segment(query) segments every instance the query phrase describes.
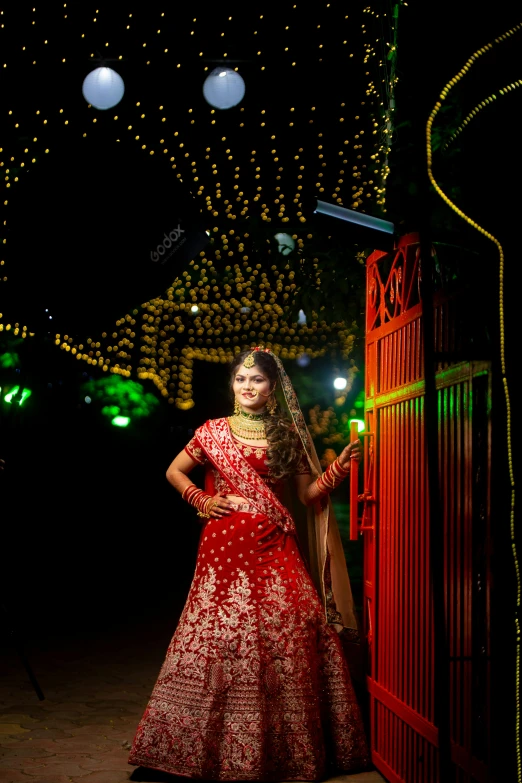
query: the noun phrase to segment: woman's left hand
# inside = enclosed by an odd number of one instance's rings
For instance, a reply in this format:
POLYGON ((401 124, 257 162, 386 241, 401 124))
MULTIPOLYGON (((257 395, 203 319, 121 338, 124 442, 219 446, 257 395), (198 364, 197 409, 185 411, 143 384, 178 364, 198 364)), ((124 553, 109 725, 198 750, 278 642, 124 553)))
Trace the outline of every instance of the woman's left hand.
POLYGON ((359 463, 361 456, 361 443, 359 439, 357 439, 344 448, 338 459, 340 464, 341 468, 345 469, 349 469, 351 460, 355 460, 359 463))
POLYGON ((233 507, 224 495, 219 492, 213 496, 213 504, 209 513, 209 517, 219 519, 229 514, 233 508, 233 507))

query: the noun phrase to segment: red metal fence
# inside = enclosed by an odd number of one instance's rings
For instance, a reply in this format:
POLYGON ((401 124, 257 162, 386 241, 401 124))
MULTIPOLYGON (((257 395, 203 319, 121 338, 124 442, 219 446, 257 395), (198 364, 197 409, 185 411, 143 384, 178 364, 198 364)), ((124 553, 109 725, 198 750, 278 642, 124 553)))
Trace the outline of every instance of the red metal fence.
POLYGON ((459 783, 489 781, 490 571, 489 529, 491 368, 487 361, 449 361, 460 348, 458 297, 449 297, 443 288, 436 292, 433 311, 438 415, 438 439, 441 516, 430 521, 425 425, 425 395, 423 329, 418 236, 412 234, 400 240, 394 253, 374 252, 367 260, 366 381, 366 419, 364 489, 361 524, 365 535, 364 564, 365 628, 369 644, 368 673, 373 763, 391 783, 436 783, 439 779, 439 728, 434 713, 437 672, 434 661, 435 648, 429 523, 443 526, 444 536, 444 593, 449 662, 449 726, 451 741, 452 778, 459 783))

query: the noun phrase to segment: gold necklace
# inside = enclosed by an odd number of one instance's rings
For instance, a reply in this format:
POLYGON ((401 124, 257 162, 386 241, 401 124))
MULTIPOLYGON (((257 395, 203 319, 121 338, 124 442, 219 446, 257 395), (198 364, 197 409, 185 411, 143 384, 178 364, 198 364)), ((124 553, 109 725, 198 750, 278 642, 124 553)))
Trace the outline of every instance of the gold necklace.
POLYGON ((248 440, 262 440, 266 439, 266 434, 263 416, 254 414, 241 413, 228 417, 230 428, 233 434, 240 438, 248 440))

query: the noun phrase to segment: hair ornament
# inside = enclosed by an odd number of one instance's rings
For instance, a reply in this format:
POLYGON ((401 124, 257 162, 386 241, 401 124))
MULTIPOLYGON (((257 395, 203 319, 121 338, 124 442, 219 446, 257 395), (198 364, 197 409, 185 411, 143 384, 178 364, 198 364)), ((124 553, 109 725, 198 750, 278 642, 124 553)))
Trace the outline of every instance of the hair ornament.
POLYGON ((261 351, 267 353, 271 353, 269 348, 263 348, 257 345, 252 351, 250 355, 246 357, 245 361, 243 362, 244 366, 250 369, 255 363, 255 353, 261 351))

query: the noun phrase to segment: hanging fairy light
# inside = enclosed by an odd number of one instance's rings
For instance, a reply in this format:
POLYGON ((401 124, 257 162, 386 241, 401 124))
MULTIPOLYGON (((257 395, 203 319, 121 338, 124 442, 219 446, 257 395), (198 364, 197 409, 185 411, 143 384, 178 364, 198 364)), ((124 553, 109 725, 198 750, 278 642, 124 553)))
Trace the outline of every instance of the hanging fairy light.
POLYGON ((105 110, 116 106, 121 100, 125 90, 125 86, 123 80, 119 74, 112 69, 105 66, 100 66, 92 71, 85 77, 82 87, 82 92, 86 101, 94 107, 101 110, 105 110))
MULTIPOLYGON (((258 100, 244 102, 245 83, 234 67, 244 61, 210 60, 200 84, 208 77, 208 88, 218 79, 225 84, 230 77, 240 89, 234 100, 213 104, 212 99, 171 112, 162 99, 156 105, 140 100, 145 81, 137 83, 136 101, 122 101, 113 118, 104 113, 103 133, 123 144, 135 143, 143 155, 161 157, 176 177, 190 187, 213 222, 207 227, 209 246, 176 274, 170 287, 161 295, 125 314, 99 334, 76 336, 55 333, 55 344, 72 358, 104 373, 103 378, 150 381, 167 402, 185 411, 195 405, 192 382, 196 362, 228 363, 244 345, 265 345, 283 360, 305 368, 314 360, 336 352, 340 361, 347 361, 355 343, 354 323, 332 322, 327 304, 318 311, 307 305, 306 319, 289 309, 301 284, 294 272, 293 254, 308 256, 312 234, 300 206, 306 189, 326 203, 367 213, 376 202, 384 209, 385 192, 383 171, 387 159, 379 129, 385 124, 385 108, 380 102, 376 45, 368 40, 364 50, 356 50, 358 35, 368 33, 368 23, 379 26, 378 11, 367 5, 355 18, 340 11, 334 20, 333 4, 327 3, 309 30, 318 51, 307 49, 312 61, 324 70, 326 49, 343 56, 354 74, 360 66, 366 76, 349 106, 336 100, 327 106, 320 95, 317 105, 310 105, 308 90, 283 111, 258 106, 258 100), (323 48, 324 26, 343 34, 332 36, 323 48), (257 250, 270 237, 268 259, 257 250), (240 102, 237 111, 224 116, 217 109, 230 108, 240 102), (209 136, 204 152, 197 140, 209 136), (289 232, 281 244, 275 234, 289 232), (296 148, 292 161, 285 153, 296 148), (266 228, 256 228, 258 218, 266 228)), ((101 132, 98 110, 111 107, 83 93, 95 111, 83 112, 78 123, 72 105, 51 111, 35 104, 26 145, 20 150, 17 140, 20 121, 16 107, 9 108, 0 141, 0 160, 6 189, 4 207, 22 175, 44 154, 57 152, 48 141, 62 124, 90 142, 101 132), (16 138, 11 150, 10 121, 16 138)), ((242 40, 259 59, 250 59, 249 74, 273 76, 273 55, 281 49, 282 79, 302 66, 290 40, 276 43, 272 29, 283 12, 275 6, 258 18, 225 17, 222 50, 213 50, 217 57, 228 58, 228 39, 242 40)), ((112 29, 101 14, 92 19, 81 4, 74 7, 77 41, 71 38, 72 5, 67 4, 54 46, 16 48, 3 58, 3 68, 18 67, 18 58, 28 59, 36 70, 47 68, 59 53, 64 70, 70 66, 67 50, 56 49, 60 42, 86 46, 92 60, 88 69, 107 64, 119 68, 115 60, 104 58, 99 49, 101 36, 112 29)), ((152 65, 183 70, 193 61, 194 45, 187 50, 166 46, 171 30, 163 25, 139 41, 143 70, 152 65)), ((128 31, 136 37, 134 15, 123 13, 126 24, 104 46, 123 61, 128 31)), ((206 59, 207 22, 189 15, 184 30, 206 59)), ((47 26, 50 20, 44 14, 40 19, 22 18, 9 22, 15 41, 38 25, 47 26)), ((8 236, 0 235, 0 282, 8 277, 12 263, 8 236)), ((321 287, 321 264, 312 265, 311 286, 321 287)), ((17 331, 0 313, 0 333, 17 331)), ((298 6, 291 4, 283 13, 293 16, 298 6)), ((21 337, 31 336, 24 325, 21 337)), ((128 84, 122 86, 128 100, 128 84)), ((78 143, 77 158, 83 155, 78 143)))
POLYGON ((245 92, 245 85, 244 81, 238 72, 226 66, 221 66, 214 69, 205 80, 203 87, 203 93, 206 101, 215 108, 220 109, 226 109, 231 108, 240 103, 244 96, 245 92))

